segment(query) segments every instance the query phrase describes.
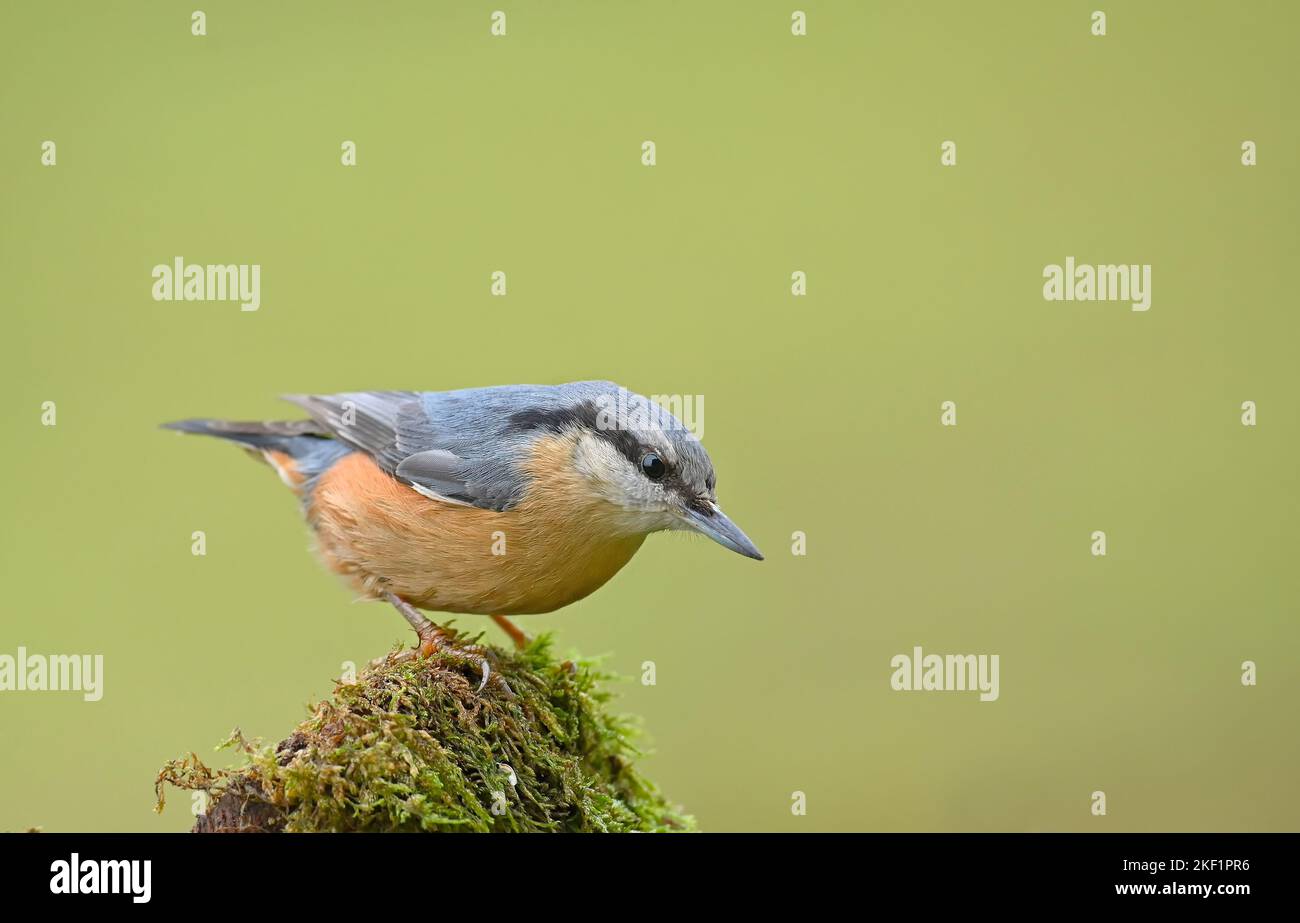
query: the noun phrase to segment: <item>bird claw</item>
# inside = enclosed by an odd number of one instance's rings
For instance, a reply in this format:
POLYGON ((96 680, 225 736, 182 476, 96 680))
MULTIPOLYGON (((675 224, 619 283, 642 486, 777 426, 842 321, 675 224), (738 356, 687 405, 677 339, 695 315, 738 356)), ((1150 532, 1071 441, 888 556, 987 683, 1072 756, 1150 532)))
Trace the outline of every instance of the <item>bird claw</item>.
MULTIPOLYGON (((467 661, 476 662, 480 667, 481 679, 475 691, 477 695, 483 691, 493 674, 483 646, 475 644, 460 646, 451 643, 443 633, 436 631, 420 635, 417 649, 404 653, 403 659, 414 658, 427 659, 440 652, 449 654, 467 661)), ((497 679, 505 688, 508 694, 513 698, 513 691, 498 674, 497 679)))

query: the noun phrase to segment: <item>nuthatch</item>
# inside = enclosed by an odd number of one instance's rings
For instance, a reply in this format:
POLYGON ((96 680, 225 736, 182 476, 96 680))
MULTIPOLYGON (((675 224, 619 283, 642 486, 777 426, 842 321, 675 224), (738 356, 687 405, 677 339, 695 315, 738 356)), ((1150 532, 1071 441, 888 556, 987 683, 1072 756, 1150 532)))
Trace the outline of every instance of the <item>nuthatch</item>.
POLYGON ((199 418, 166 424, 166 428, 234 440, 270 464, 298 495, 324 561, 368 598, 385 599, 414 627, 425 655, 438 649, 439 631, 419 610, 490 615, 521 647, 527 639, 505 616, 549 612, 590 595, 628 562, 650 532, 673 529, 694 530, 745 556, 761 560, 761 552, 717 506, 713 465, 699 440, 664 408, 611 382, 581 382, 552 386, 519 385, 440 392, 395 391, 285 396, 312 417, 290 422, 234 422, 199 418))

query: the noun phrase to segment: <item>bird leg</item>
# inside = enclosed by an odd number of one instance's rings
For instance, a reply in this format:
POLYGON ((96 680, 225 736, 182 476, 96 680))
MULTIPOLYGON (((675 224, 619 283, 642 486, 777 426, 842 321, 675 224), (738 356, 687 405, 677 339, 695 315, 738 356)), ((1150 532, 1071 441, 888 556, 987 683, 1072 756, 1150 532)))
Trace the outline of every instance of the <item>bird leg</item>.
POLYGON ((522 650, 527 646, 531 639, 526 633, 512 623, 504 616, 496 615, 492 615, 491 618, 501 629, 507 633, 518 649, 522 650))
POLYGON ((384 598, 398 610, 416 632, 419 640, 419 651, 421 656, 429 657, 449 641, 448 636, 413 606, 391 593, 385 593, 384 598))
MULTIPOLYGON (((491 678, 495 677, 511 699, 516 695, 502 676, 493 673, 487 660, 482 656, 483 650, 479 645, 457 646, 449 635, 433 623, 411 604, 392 593, 385 593, 383 598, 398 610, 416 632, 419 639, 418 655, 427 658, 440 651, 478 662, 482 677, 476 692, 481 692, 491 678)), ((501 617, 494 616, 521 649, 528 641, 527 635, 501 617)))
MULTIPOLYGON (((428 658, 437 652, 442 651, 477 662, 480 668, 482 677, 476 692, 481 692, 493 674, 487 660, 481 656, 482 650, 477 644, 459 648, 448 635, 434 624, 413 606, 391 593, 385 593, 384 598, 399 611, 416 632, 419 639, 418 656, 428 658)), ((496 677, 511 698, 515 696, 503 677, 496 677)))

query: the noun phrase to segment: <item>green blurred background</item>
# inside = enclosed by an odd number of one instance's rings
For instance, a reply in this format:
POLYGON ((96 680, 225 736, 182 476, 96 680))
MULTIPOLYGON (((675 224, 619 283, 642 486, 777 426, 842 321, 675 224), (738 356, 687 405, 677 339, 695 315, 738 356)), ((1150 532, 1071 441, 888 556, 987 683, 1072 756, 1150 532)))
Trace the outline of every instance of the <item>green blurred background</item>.
POLYGON ((204 759, 233 726, 278 740, 342 670, 411 637, 388 608, 361 604, 314 560, 293 499, 271 472, 229 447, 157 431, 158 422, 189 416, 284 418, 283 392, 456 387, 608 377, 640 392, 705 395, 705 433, 724 506, 769 556, 762 565, 683 535, 658 536, 603 590, 560 613, 518 620, 628 676, 619 706, 643 717, 653 750, 645 769, 710 830, 1294 830, 1299 824, 1296 404, 1297 12, 1293 3, 770 3, 6 3, 0 13, 0 257, 2 261, 0 653, 103 653, 106 695, 0 692, 0 829, 183 830, 192 822, 185 797, 152 815, 152 777, 162 761, 195 748, 204 759), (1001 698, 891 692, 889 659, 912 650, 1001 655, 1001 698), (150 267, 180 256, 193 263, 261 263, 263 307, 152 301, 150 267), (1083 263, 1153 263, 1153 307, 1043 301, 1041 269, 1071 255, 1083 263), (958 402, 959 426, 939 426, 942 400, 958 402), (791 9, 808 11, 808 36, 790 35, 791 9), (508 36, 489 35, 491 10, 507 10, 508 36), (1089 555, 1092 530, 1108 532, 1109 556, 1089 555), (1240 685, 1242 660, 1259 662, 1259 686, 1240 685), (1091 37, 1089 12, 1108 12, 1108 36, 1091 37), (958 166, 939 166, 940 143, 958 142, 958 166), (1259 426, 1240 425, 1241 401, 1258 402, 1259 426), (808 296, 791 297, 791 271, 808 272, 808 296), (495 269, 508 272, 508 297, 488 294, 495 269), (1259 166, 1239 164, 1244 139, 1259 144, 1259 166), (207 12, 207 37, 189 34, 193 8, 207 12), (358 166, 340 166, 342 141, 358 143, 358 166), (1109 815, 1090 815, 1092 791, 1107 792, 1109 815), (191 555, 191 531, 207 531, 208 555, 191 555), (45 139, 57 141, 57 167, 39 164, 45 139), (645 139, 658 143, 658 166, 639 163, 645 139), (58 426, 40 425, 45 400, 57 401, 58 426), (645 660, 656 662, 657 686, 637 682, 645 660), (808 533, 807 556, 791 555, 793 531, 808 533), (791 815, 792 792, 807 793, 807 816, 791 815))

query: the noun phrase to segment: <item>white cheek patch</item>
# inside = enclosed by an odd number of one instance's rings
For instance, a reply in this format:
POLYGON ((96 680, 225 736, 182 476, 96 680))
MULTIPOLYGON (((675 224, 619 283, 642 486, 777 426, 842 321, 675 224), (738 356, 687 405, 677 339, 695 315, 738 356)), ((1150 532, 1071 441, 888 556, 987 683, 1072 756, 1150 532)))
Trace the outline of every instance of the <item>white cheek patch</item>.
POLYGON ((589 480, 599 483, 607 482, 615 469, 616 458, 612 446, 603 440, 584 433, 578 438, 574 453, 574 464, 577 471, 589 480))
POLYGON ((627 510, 640 512, 661 510, 666 506, 662 488, 651 483, 620 453, 606 440, 585 433, 580 436, 574 456, 575 468, 588 479, 604 499, 627 510))

